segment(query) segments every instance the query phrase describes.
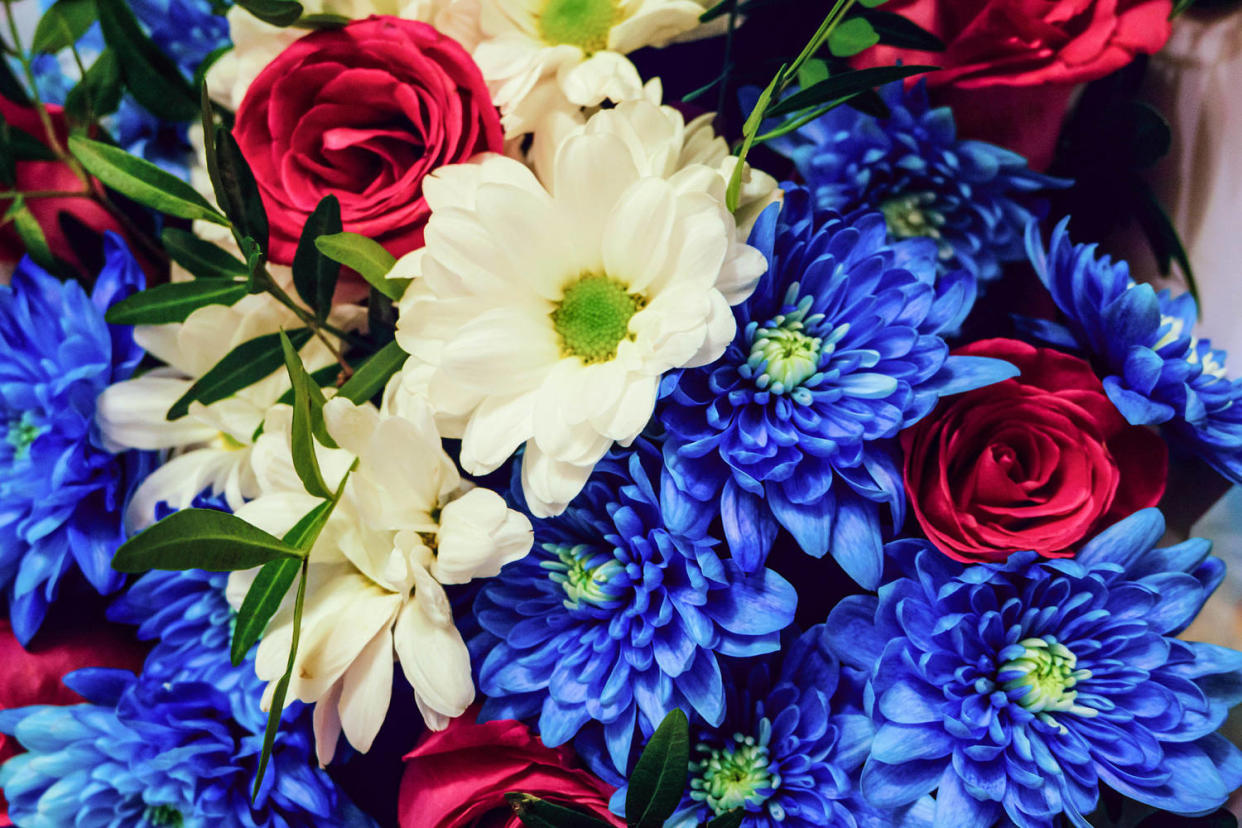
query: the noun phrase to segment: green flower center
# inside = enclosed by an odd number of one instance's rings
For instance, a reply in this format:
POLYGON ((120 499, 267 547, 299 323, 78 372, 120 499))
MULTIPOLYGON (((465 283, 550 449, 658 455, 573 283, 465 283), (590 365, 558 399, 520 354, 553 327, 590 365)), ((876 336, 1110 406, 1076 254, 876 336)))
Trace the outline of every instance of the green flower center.
POLYGON ((761 326, 753 322, 746 329, 746 338, 750 343, 750 352, 741 372, 760 389, 776 394, 790 394, 796 402, 806 404, 811 401, 809 388, 817 385, 822 377, 820 366, 823 357, 834 352, 837 344, 849 332, 849 323, 844 323, 824 334, 820 326, 824 319, 823 314, 811 314, 813 297, 798 298, 799 284, 790 285, 785 304, 794 308, 770 319, 761 326))
POLYGON ((931 208, 935 201, 935 194, 925 192, 902 195, 886 200, 879 207, 885 217, 889 233, 895 238, 928 237, 936 239, 940 236, 939 227, 944 224, 945 218, 938 212, 931 208))
POLYGON ((24 460, 28 457, 31 445, 37 438, 47 430, 46 426, 42 426, 34 422, 33 415, 29 412, 24 412, 20 418, 9 423, 6 434, 6 440, 13 450, 13 459, 19 461, 24 460))
POLYGON ((1064 727, 1049 715, 1054 712, 1094 716, 1098 711, 1076 704, 1077 692, 1074 688, 1078 682, 1090 678, 1091 671, 1076 668, 1076 655, 1052 636, 1025 639, 1018 644, 1025 649, 1023 653, 1003 663, 998 670, 1000 674, 1019 674, 1000 685, 1005 692, 1026 688, 1027 692, 1016 699, 1021 706, 1035 714, 1042 720, 1064 731, 1064 727))
POLYGON ((160 805, 147 808, 145 816, 149 823, 156 826, 179 826, 183 824, 183 818, 181 814, 177 809, 170 805, 160 805))
POLYGON ((627 325, 634 314, 644 306, 644 297, 630 294, 624 283, 603 275, 585 274, 565 288, 562 298, 550 315, 564 355, 577 357, 587 364, 607 361, 615 357, 619 342, 630 336, 627 325))
POLYGON ((771 769, 768 744, 770 737, 770 723, 765 719, 760 722, 760 739, 735 732, 730 742, 720 749, 700 743, 695 749, 703 757, 690 763, 690 795, 693 800, 706 803, 717 816, 753 803, 757 806, 765 802, 781 784, 780 776, 771 769))
POLYGON ((542 549, 557 556, 557 560, 546 560, 540 564, 549 574, 550 579, 560 584, 566 595, 565 606, 570 609, 577 609, 584 603, 599 606, 611 600, 612 596, 606 588, 610 581, 622 568, 618 561, 589 546, 581 544, 573 546, 553 544, 544 544, 542 549))
POLYGON ((589 54, 606 49, 610 32, 619 17, 619 8, 616 0, 547 0, 537 17, 536 24, 541 39, 548 45, 570 45, 579 47, 589 54))

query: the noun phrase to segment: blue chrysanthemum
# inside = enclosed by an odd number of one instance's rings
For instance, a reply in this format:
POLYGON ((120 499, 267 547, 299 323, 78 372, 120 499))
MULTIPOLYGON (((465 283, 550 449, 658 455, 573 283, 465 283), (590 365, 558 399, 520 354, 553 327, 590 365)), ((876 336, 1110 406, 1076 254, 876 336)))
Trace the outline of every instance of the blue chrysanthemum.
POLYGON ((64 682, 90 703, 63 707, 36 706, 0 711, 0 731, 14 735, 26 750, 0 766, 0 779, 13 821, 25 828, 58 828, 87 825, 99 828, 152 828, 175 825, 184 828, 295 828, 326 825, 371 825, 313 764, 310 727, 283 728, 274 746, 271 763, 256 801, 251 805, 251 792, 264 734, 233 721, 227 696, 207 682, 168 683, 140 680, 123 670, 85 669, 67 675, 64 682))
MULTIPOLYGON (((730 663, 726 717, 718 727, 692 726, 690 781, 678 809, 666 824, 672 828, 693 828, 738 808, 745 812, 742 828, 869 828, 924 825, 930 799, 900 813, 881 813, 862 800, 856 785, 874 731, 862 705, 863 673, 852 668, 842 668, 828 647, 828 634, 822 623, 799 636, 789 635, 780 654, 730 663)), ((627 788, 624 781, 605 767, 597 769, 611 782, 620 786, 612 802, 613 811, 623 814, 627 788)), ((591 739, 578 741, 578 752, 595 766, 591 739)))
POLYGON ((583 491, 560 517, 535 523, 535 550, 481 587, 474 610, 484 632, 472 641, 473 651, 486 654, 478 674, 479 688, 490 697, 483 708, 485 718, 537 718, 542 741, 552 746, 564 744, 590 722, 600 723, 610 759, 623 772, 629 757, 636 723, 648 737, 673 707, 694 710, 708 722, 719 725, 724 715, 725 688, 718 656, 750 656, 777 650, 780 633, 793 619, 797 595, 791 585, 770 570, 745 575, 733 561, 719 558, 712 537, 669 529, 653 482, 660 479, 660 455, 650 443, 640 439, 630 451, 612 453, 599 463, 583 491))
POLYGON ((952 113, 948 107, 931 108, 923 82, 906 90, 900 81, 878 90, 892 114, 883 120, 842 105, 768 145, 792 159, 820 208, 845 213, 866 207, 883 211, 891 238, 928 237, 936 241, 945 268, 965 268, 982 281, 998 278, 1002 263, 1023 259, 1023 233, 1036 205, 1027 194, 1042 189, 1065 186, 1070 182, 1032 172, 1020 155, 986 142, 958 139, 952 113))
POLYGON ((1242 484, 1242 380, 1228 380, 1225 369, 1226 353, 1192 334, 1199 313, 1194 299, 1189 293, 1173 298, 1168 290, 1157 292, 1149 285, 1135 283, 1125 262, 1097 256, 1096 245, 1073 245, 1067 232, 1068 218, 1056 225, 1045 254, 1036 225, 1028 228, 1027 245, 1032 264, 1067 321, 1065 326, 1041 320, 1021 319, 1028 332, 1057 346, 1085 350, 1092 356, 1103 377, 1104 390, 1125 418, 1134 425, 1163 425, 1168 435, 1197 453, 1234 481, 1242 484))
POLYGON ((151 454, 113 454, 106 449, 95 419, 96 398, 108 385, 128 378, 143 355, 128 327, 108 326, 103 317, 108 306, 143 286, 144 276, 122 241, 110 232, 105 241, 106 262, 89 296, 79 283, 59 281, 25 258, 8 286, 0 286, 0 586, 6 595, 15 636, 26 644, 38 628, 64 577, 75 564, 94 588, 104 594, 119 588, 123 578, 109 567, 113 552, 123 540, 122 509, 134 482, 150 468, 151 454))
POLYGON ((877 730, 861 780, 862 793, 877 807, 900 807, 937 788, 935 828, 987 828, 1004 815, 1021 828, 1054 828, 1065 818, 1081 828, 1097 803, 1101 782, 1132 799, 1175 813, 1197 815, 1215 811, 1242 782, 1242 753, 1216 733, 1230 707, 1242 699, 1242 652, 1174 638, 1191 622, 1223 575, 1224 566, 1201 538, 1156 550, 1166 525, 1159 511, 1150 508, 1129 517, 1088 542, 1074 559, 1042 560, 1033 553, 1017 553, 1005 563, 962 567, 923 541, 900 541, 889 547, 901 573, 874 596, 851 596, 836 606, 828 621, 834 651, 843 662, 871 671, 870 697, 877 730))
POLYGON ((670 374, 664 381, 658 415, 668 432, 665 455, 679 508, 674 516, 699 520, 718 512, 734 557, 747 572, 761 565, 781 524, 807 553, 820 558, 830 551, 854 580, 871 589, 879 583, 882 558, 880 504, 888 503, 896 526, 903 521, 905 498, 894 439, 899 430, 925 417, 942 395, 969 390, 1013 376, 1017 370, 999 360, 951 355, 939 332, 956 326, 974 303, 974 279, 963 270, 936 278, 933 245, 924 239, 888 244, 883 216, 872 212, 847 217, 813 211, 806 190, 792 189, 778 216, 772 207, 760 219, 749 241, 766 255, 770 266, 752 297, 735 308, 738 333, 721 359, 706 367, 670 374))

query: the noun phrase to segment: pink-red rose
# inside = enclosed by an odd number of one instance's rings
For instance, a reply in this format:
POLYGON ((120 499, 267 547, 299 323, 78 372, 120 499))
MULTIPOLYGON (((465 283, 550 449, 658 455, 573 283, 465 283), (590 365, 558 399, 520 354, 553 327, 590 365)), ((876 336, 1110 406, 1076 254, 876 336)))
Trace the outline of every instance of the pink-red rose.
POLYGON ((900 14, 938 36, 948 47, 945 52, 934 53, 880 46, 864 51, 857 59, 858 66, 892 65, 898 61, 943 67, 925 77, 938 103, 952 106, 961 135, 993 142, 1024 154, 1036 170, 1048 166, 1074 86, 1104 76, 1129 63, 1139 53, 1154 54, 1170 36, 1171 0, 891 0, 882 8, 900 14))
POLYGON ((617 827, 625 824, 608 811, 608 801, 615 789, 578 766, 572 752, 567 747, 548 748, 523 724, 511 720, 476 724, 477 707, 451 723, 445 731, 428 733, 405 758, 406 766, 400 790, 400 828, 520 828, 521 823, 505 802, 505 792, 522 792, 584 811, 617 827))
POLYGON ((270 260, 280 264, 291 263, 304 223, 323 197, 333 193, 340 201, 344 229, 371 237, 398 256, 420 247, 429 211, 422 194, 422 180, 439 166, 465 161, 479 152, 502 150, 503 139, 499 118, 478 67, 459 44, 424 23, 391 17, 374 17, 339 28, 311 33, 292 44, 261 72, 248 90, 238 111, 234 133, 255 175, 270 221, 270 260))
POLYGON ((961 562, 1001 561, 1014 551, 1033 550, 1047 557, 1072 556, 1077 544, 1112 523, 1140 509, 1156 505, 1165 490, 1168 466, 1166 445, 1155 432, 1128 424, 1105 394, 1101 383, 1086 362, 1070 355, 1002 338, 975 342, 954 353, 1001 358, 1020 368, 1021 376, 944 401, 933 413, 902 434, 906 485, 915 516, 929 539, 944 553, 961 562))

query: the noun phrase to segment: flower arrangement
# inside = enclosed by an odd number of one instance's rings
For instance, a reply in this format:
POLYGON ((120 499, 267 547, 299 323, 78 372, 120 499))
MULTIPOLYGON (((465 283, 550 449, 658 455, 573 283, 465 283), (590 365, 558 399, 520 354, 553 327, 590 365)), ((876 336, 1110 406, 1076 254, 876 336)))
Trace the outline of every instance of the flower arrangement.
MULTIPOLYGON (((1242 484, 1242 383, 1197 327, 1193 276, 1171 225, 1148 222, 1159 257, 1178 259, 1191 290, 1177 294, 1138 283, 1102 239, 1071 238, 1074 182, 1053 154, 1076 89, 1159 49, 1188 1, 721 0, 54 0, 33 15, 7 1, 0 83, 0 787, 0 824, 29 828, 186 826, 404 828, 993 828, 1237 825, 1225 806, 1242 784, 1242 752, 1227 739, 1229 710, 1242 699, 1242 651, 1183 636, 1225 576, 1225 562, 1171 519, 1212 492, 1209 474, 1242 484)), ((1147 159, 1167 149, 1168 124, 1145 109, 1129 148, 1147 159)))

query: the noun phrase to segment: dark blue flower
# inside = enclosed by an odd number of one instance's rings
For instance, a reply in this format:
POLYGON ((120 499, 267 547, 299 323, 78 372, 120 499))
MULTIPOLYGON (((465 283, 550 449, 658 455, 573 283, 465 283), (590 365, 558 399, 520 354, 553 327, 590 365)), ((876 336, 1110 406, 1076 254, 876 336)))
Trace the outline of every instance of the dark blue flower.
POLYGON ((85 669, 66 675, 65 683, 89 702, 70 706, 34 706, 0 711, 0 732, 14 735, 26 750, 0 767, 0 784, 9 803, 9 814, 16 824, 36 828, 88 825, 98 828, 151 828, 174 825, 184 828, 296 828, 325 825, 371 825, 313 763, 310 727, 283 728, 275 744, 269 769, 253 806, 251 792, 264 734, 233 721, 227 696, 207 682, 149 682, 123 670, 85 669))
POLYGON ((104 594, 118 589, 123 578, 109 567, 113 552, 123 540, 122 509, 134 483, 150 468, 152 455, 140 453, 113 454, 106 448, 95 418, 96 397, 109 385, 128 378, 143 355, 128 327, 109 326, 103 319, 107 307, 144 285, 143 273, 121 240, 109 232, 105 244, 106 262, 89 296, 78 282, 60 282, 25 258, 8 286, 0 286, 0 586, 6 594, 15 635, 25 644, 38 629, 63 577, 76 565, 95 589, 104 594))
POLYGON ((988 828, 1003 814, 1021 828, 1054 828, 1065 818, 1082 828, 1097 803, 1101 782, 1132 799, 1175 813, 1197 815, 1215 811, 1242 782, 1242 753, 1216 733, 1230 707, 1242 699, 1242 652, 1174 637, 1188 626, 1225 573, 1205 540, 1193 539, 1165 549, 1154 548, 1166 529, 1161 513, 1152 508, 1136 513, 1088 542, 1074 559, 1042 560, 1034 553, 1017 553, 1005 563, 962 567, 923 541, 900 541, 889 546, 899 573, 874 596, 849 596, 834 609, 828 621, 833 650, 844 663, 871 671, 871 711, 877 728, 860 787, 875 807, 898 807, 937 789, 935 828, 988 828))
POLYGON ((1065 326, 1043 320, 1021 319, 1028 332, 1055 345, 1085 350, 1093 357, 1109 398, 1133 425, 1163 425, 1167 435, 1191 449, 1235 482, 1242 483, 1242 380, 1228 380, 1225 369, 1226 353, 1192 334, 1199 313, 1193 297, 1186 293, 1174 298, 1167 289, 1158 293, 1149 285, 1135 283, 1125 262, 1097 256, 1095 245, 1075 245, 1069 239, 1066 218, 1055 227, 1045 254, 1036 226, 1028 228, 1027 243, 1030 260, 1064 316, 1065 326))
POLYGON ((744 575, 733 561, 719 558, 714 538, 669 529, 653 482, 660 479, 660 455, 650 443, 640 439, 631 450, 612 453, 599 463, 583 491, 560 517, 535 522, 535 550, 483 584, 475 603, 475 615, 484 632, 472 641, 472 651, 485 654, 478 675, 479 688, 487 695, 484 718, 537 718, 542 741, 551 746, 564 744, 590 722, 600 723, 610 758, 619 771, 625 769, 637 724, 648 737, 673 707, 694 710, 706 721, 718 725, 724 717, 725 687, 718 656, 749 656, 777 650, 780 631, 792 621, 797 595, 786 581, 768 569, 744 575))
POLYGON ((1070 182, 1032 172, 1020 155, 986 142, 958 139, 952 113, 948 107, 931 108, 923 82, 905 90, 899 81, 879 90, 892 115, 881 120, 843 105, 768 144, 793 160, 819 208, 845 213, 866 207, 883 211, 891 238, 929 237, 936 241, 944 268, 965 268, 982 281, 998 278, 1002 263, 1023 259, 1023 233, 1036 203, 1027 195, 1036 190, 1065 186, 1070 182))
POLYGON ((880 503, 887 503, 897 526, 903 521, 905 498, 894 435, 928 414, 941 396, 977 388, 1017 374, 1007 362, 973 357, 950 357, 940 332, 955 327, 970 309, 975 295, 973 277, 961 270, 936 278, 933 244, 923 239, 888 244, 882 215, 864 212, 847 218, 813 210, 806 190, 789 190, 778 218, 773 207, 760 218, 749 241, 766 255, 770 266, 752 297, 735 308, 738 333, 722 358, 711 365, 666 376, 658 416, 668 432, 665 454, 678 507, 672 518, 698 521, 719 513, 733 555, 746 572, 760 567, 781 524, 807 553, 820 558, 830 551, 854 580, 871 589, 879 582, 882 557, 880 503))

